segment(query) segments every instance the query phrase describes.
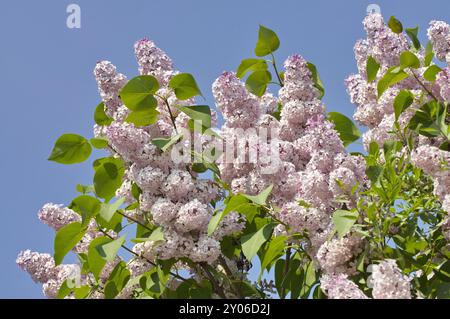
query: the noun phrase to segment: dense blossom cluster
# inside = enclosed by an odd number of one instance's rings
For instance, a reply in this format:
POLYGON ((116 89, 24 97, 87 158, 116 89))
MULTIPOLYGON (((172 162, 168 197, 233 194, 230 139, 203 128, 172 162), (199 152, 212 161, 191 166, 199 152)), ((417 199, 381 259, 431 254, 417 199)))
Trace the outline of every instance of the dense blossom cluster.
MULTIPOLYGON (((409 49, 409 44, 404 34, 396 34, 386 25, 381 15, 377 13, 372 13, 365 18, 363 24, 367 34, 367 39, 357 41, 354 48, 355 56, 359 73, 351 75, 347 78, 345 82, 351 101, 357 107, 354 115, 354 119, 361 124, 366 126, 370 129, 363 135, 363 140, 366 150, 371 142, 376 142, 381 148, 386 141, 396 138, 393 128, 395 118, 393 104, 395 98, 401 89, 407 88, 416 94, 422 93, 420 85, 417 81, 408 79, 402 81, 393 87, 386 90, 378 100, 377 89, 377 83, 388 68, 399 64, 399 57, 401 53, 409 49), (368 82, 366 75, 366 62, 371 55, 380 64, 380 68, 376 81, 368 82)), ((408 110, 400 116, 398 121, 401 127, 405 127, 407 123, 414 113, 408 110)), ((420 68, 415 76, 421 78, 425 68, 420 68)), ((411 108, 418 105, 419 96, 411 108)))
MULTIPOLYGON (((414 94, 415 99, 412 105, 400 117, 397 121, 402 131, 406 126, 417 108, 423 103, 436 97, 442 102, 450 102, 450 69, 448 65, 445 69, 437 74, 436 81, 429 85, 422 74, 428 69, 424 65, 424 48, 419 54, 423 66, 415 70, 407 70, 409 77, 388 89, 377 99, 377 84, 381 77, 388 68, 399 64, 398 58, 403 51, 408 51, 410 46, 404 34, 396 34, 385 24, 381 15, 373 12, 366 17, 363 24, 367 33, 367 39, 358 41, 354 48, 359 73, 348 77, 345 83, 352 103, 357 106, 353 119, 369 128, 363 137, 365 147, 368 149, 370 142, 376 142, 381 148, 386 141, 401 138, 394 126, 395 119, 393 101, 401 89, 407 89, 414 94), (366 71, 366 63, 369 56, 375 58, 381 67, 376 80, 372 82, 367 82, 366 71)), ((435 184, 435 194, 443 201, 450 192, 450 178, 449 171, 450 163, 448 153, 438 149, 439 144, 443 142, 440 138, 428 138, 421 136, 415 138, 412 162, 434 178, 435 184)), ((427 34, 437 58, 444 62, 450 51, 450 26, 443 21, 431 21, 427 34)))
MULTIPOLYGON (((20 253, 16 261, 19 266, 24 270, 28 272, 35 281, 43 284, 43 290, 45 295, 51 298, 55 298, 62 283, 67 279, 71 279, 81 284, 85 284, 88 278, 87 276, 82 276, 79 264, 63 264, 56 266, 53 258, 49 254, 34 252, 27 250, 20 253)), ((63 206, 51 203, 46 203, 38 213, 39 219, 45 224, 56 231, 69 224, 75 222, 81 222, 81 216, 73 210, 63 206)), ((77 253, 87 253, 90 244, 95 238, 105 235, 98 230, 98 226, 95 221, 91 221, 83 237, 75 246, 73 250, 77 253)), ((111 273, 114 267, 120 259, 116 258, 113 262, 108 262, 103 269, 100 275, 100 280, 105 281, 111 273)), ((110 231, 108 234, 113 238, 116 234, 110 231)), ((96 293, 91 297, 101 297, 101 294, 96 293)))
POLYGON ((337 274, 327 274, 321 277, 321 287, 330 299, 369 299, 359 288, 353 281, 349 280, 347 275, 342 273, 337 274))
MULTIPOLYGON (((349 76, 345 81, 351 102, 356 105, 355 120, 370 129, 363 136, 364 145, 367 150, 371 142, 376 142, 381 148, 387 140, 402 140, 400 131, 404 129, 420 105, 435 98, 442 102, 449 102, 450 92, 449 67, 438 73, 435 83, 428 83, 424 77, 424 72, 428 69, 425 65, 425 52, 423 48, 418 54, 421 65, 417 70, 407 69, 408 77, 388 89, 378 98, 377 84, 388 68, 400 65, 399 57, 401 53, 409 50, 412 46, 407 40, 403 33, 395 34, 385 23, 381 15, 377 13, 371 13, 365 18, 363 24, 367 34, 367 39, 361 40, 356 43, 354 50, 359 73, 349 76), (395 129, 394 99, 402 89, 407 89, 415 96, 411 107, 401 114, 397 122, 399 130, 395 129), (367 81, 366 64, 369 57, 373 57, 380 64, 380 69, 375 80, 371 82, 367 81)), ((414 136, 411 158, 413 164, 422 169, 434 179, 435 186, 434 192, 443 202, 443 209, 448 210, 447 204, 450 199, 449 195, 450 187, 450 177, 449 173, 450 161, 449 153, 439 149, 439 145, 444 141, 439 138, 427 138, 423 136, 414 136)), ((374 267, 373 278, 373 298, 411 298, 410 285, 396 265, 394 260, 387 260, 374 267)), ((428 36, 436 56, 439 60, 448 62, 448 56, 450 45, 450 26, 442 21, 432 21, 428 30, 428 36)), ((449 222, 447 218, 442 227, 446 236, 449 222)))
MULTIPOLYGON (((388 259, 382 261, 378 264, 372 266, 372 275, 370 276, 369 285, 372 289, 372 297, 375 299, 411 299, 411 292, 410 281, 401 271, 396 264, 395 260, 388 259)), ((354 282, 350 280, 346 274, 341 273, 339 274, 325 274, 321 279, 321 286, 322 288, 330 299, 368 299, 367 295, 362 291, 359 288, 354 282)))
MULTIPOLYGON (((108 149, 114 156, 125 161, 126 170, 122 186, 118 189, 116 195, 124 198, 128 205, 136 202, 131 190, 134 184, 139 187, 140 193, 137 208, 126 212, 130 218, 143 222, 152 221, 154 225, 163 227, 164 241, 138 243, 133 247, 133 251, 144 258, 138 258, 130 263, 130 270, 135 276, 143 273, 151 267, 150 260, 187 257, 195 262, 215 262, 220 253, 220 238, 241 231, 245 224, 242 218, 234 213, 223 219, 217 229, 211 236, 207 235, 207 225, 214 211, 209 203, 220 198, 220 189, 210 180, 202 179, 184 163, 176 163, 172 160, 170 152, 163 152, 152 143, 153 138, 176 136, 177 130, 172 123, 173 119, 179 131, 188 128, 185 115, 179 111, 178 106, 185 105, 194 105, 192 100, 182 101, 177 99, 173 91, 166 86, 171 77, 178 73, 173 70, 170 58, 150 40, 144 39, 135 43, 135 52, 141 74, 154 76, 159 81, 160 87, 157 93, 159 97, 157 109, 160 114, 156 123, 145 127, 139 127, 124 121, 130 112, 119 97, 119 92, 127 82, 126 77, 116 71, 116 67, 108 61, 99 61, 95 67, 94 72, 104 105, 105 113, 113 119, 112 124, 103 126, 95 125, 94 136, 108 139, 108 149)), ((53 260, 42 264, 41 260, 51 256, 30 255, 26 252, 19 256, 18 264, 41 282, 51 284, 53 292, 46 294, 52 297, 64 280, 63 276, 54 271, 44 278, 38 274, 54 267, 53 260)), ((39 218, 56 231, 69 223, 81 221, 81 216, 72 210, 58 205, 46 204, 39 213, 39 218)), ((98 225, 92 220, 86 234, 74 249, 77 253, 86 252, 93 238, 105 235, 98 230, 98 225)), ((184 144, 194 137, 188 132, 177 151, 182 153, 184 144)), ((114 269, 107 265, 103 272, 114 269)))
POLYGON ((348 155, 332 123, 325 119, 325 109, 305 59, 299 55, 293 55, 284 62, 284 82, 277 99, 267 92, 261 100, 249 93, 243 83, 231 72, 225 72, 213 83, 213 92, 218 107, 224 115, 225 121, 221 131, 227 145, 240 146, 234 158, 219 158, 222 179, 230 185, 233 192, 241 192, 247 194, 257 194, 270 185, 274 185, 270 200, 281 207, 278 217, 287 227, 280 225, 277 231, 281 233, 305 233, 310 235, 309 248, 323 270, 330 273, 346 271, 349 263, 361 250, 362 240, 357 235, 350 235, 341 240, 336 239, 326 242, 331 230, 331 214, 339 205, 336 198, 347 198, 348 206, 352 206, 358 190, 366 184, 365 163, 362 157, 348 155), (279 121, 270 111, 275 107, 264 107, 268 100, 273 104, 281 103, 282 107, 279 121), (299 206, 299 201, 305 204, 299 206))
MULTIPOLYGON (((152 139, 177 135, 177 129, 187 129, 186 117, 179 111, 178 106, 195 104, 193 100, 179 101, 173 92, 167 85, 171 77, 178 73, 173 69, 171 59, 150 40, 144 39, 137 42, 134 47, 141 75, 151 75, 158 79, 161 88, 157 91, 159 117, 157 123, 144 127, 137 127, 132 124, 121 121, 118 116, 112 124, 105 128, 105 133, 115 154, 125 160, 128 168, 123 186, 118 192, 119 196, 125 196, 132 204, 131 187, 135 183, 142 192, 139 198, 139 207, 133 213, 134 217, 143 221, 150 219, 164 230, 164 242, 151 245, 147 243, 137 244, 133 249, 149 259, 169 259, 173 257, 187 257, 196 262, 214 262, 220 254, 220 237, 242 230, 243 223, 232 215, 222 221, 218 231, 211 236, 206 235, 206 229, 213 212, 210 202, 219 198, 219 188, 210 181, 201 179, 184 163, 173 162, 170 152, 163 152, 152 144, 152 139)), ((118 74, 111 74, 111 81, 114 82, 118 74)), ((102 90, 102 81, 98 80, 100 90, 102 90)), ((188 133, 185 139, 193 138, 188 133)), ((118 95, 118 89, 113 93, 118 95)), ((101 64, 95 68, 102 68, 101 64)))
POLYGON ((374 299, 411 299, 411 289, 409 280, 398 267, 395 260, 387 259, 374 266, 373 264, 372 281, 372 294, 374 299))
POLYGON ((43 291, 46 296, 50 298, 56 298, 59 289, 61 285, 66 279, 81 280, 81 271, 79 265, 75 264, 68 264, 55 266, 54 258, 47 254, 33 252, 27 250, 20 253, 16 261, 20 268, 28 272, 34 281, 43 284, 43 291))

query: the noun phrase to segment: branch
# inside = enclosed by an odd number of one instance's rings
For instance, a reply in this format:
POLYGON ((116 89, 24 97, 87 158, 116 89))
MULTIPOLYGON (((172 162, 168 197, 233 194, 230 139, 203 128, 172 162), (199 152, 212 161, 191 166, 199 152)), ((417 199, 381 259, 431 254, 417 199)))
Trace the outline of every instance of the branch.
POLYGON ((217 292, 220 297, 224 299, 228 299, 227 298, 222 288, 217 282, 214 277, 209 270, 207 264, 203 263, 200 263, 200 266, 207 276, 213 286, 215 292, 217 292))

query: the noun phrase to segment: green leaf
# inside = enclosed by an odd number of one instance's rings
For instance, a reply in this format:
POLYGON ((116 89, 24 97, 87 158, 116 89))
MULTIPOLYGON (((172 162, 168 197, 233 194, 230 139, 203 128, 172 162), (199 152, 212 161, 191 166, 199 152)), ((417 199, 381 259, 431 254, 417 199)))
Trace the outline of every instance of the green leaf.
POLYGON ((376 183, 378 180, 383 170, 383 167, 379 165, 371 165, 367 167, 366 172, 367 175, 372 183, 376 183))
POLYGON ((261 277, 265 269, 273 263, 278 257, 282 256, 286 245, 285 244, 287 237, 285 236, 276 236, 278 237, 273 237, 270 241, 267 248, 264 253, 261 263, 261 268, 258 281, 261 277))
POLYGON ((391 30, 395 33, 398 34, 402 33, 403 29, 403 27, 400 21, 398 20, 393 16, 391 16, 388 22, 388 25, 391 30))
POLYGON ((277 224, 271 223, 265 225, 256 232, 248 235, 246 235, 241 238, 242 250, 243 253, 247 259, 247 260, 251 261, 257 253, 261 247, 271 236, 273 230, 276 225, 277 224))
POLYGON ((96 221, 99 226, 106 230, 111 230, 117 233, 121 231, 122 229, 122 222, 123 216, 117 212, 113 214, 113 215, 109 222, 103 219, 103 218, 99 213, 96 217, 96 221))
POLYGON ((225 208, 222 212, 215 214, 211 219, 208 225, 208 235, 210 235, 215 231, 219 224, 222 219, 232 211, 236 211, 239 207, 243 205, 248 204, 248 199, 242 195, 238 194, 230 198, 225 208))
POLYGON ((97 246, 96 248, 101 257, 108 262, 112 262, 117 255, 118 251, 124 243, 125 241, 125 236, 121 236, 121 237, 103 244, 97 246))
POLYGON ((90 156, 92 149, 88 141, 83 137, 79 135, 75 134, 64 134, 58 138, 50 155, 48 160, 63 164, 71 164, 80 163, 86 160, 90 156))
POLYGON ((333 122, 336 130, 339 134, 340 138, 345 146, 347 146, 355 141, 361 137, 361 133, 357 127, 349 118, 342 114, 337 112, 329 112, 328 116, 330 121, 333 122))
POLYGON ((399 117, 414 101, 414 96, 410 91, 406 90, 401 90, 394 100, 394 105, 393 103, 395 114, 395 118, 397 121, 399 117))
POLYGON ((90 139, 90 143, 94 148, 101 149, 102 149, 108 146, 108 140, 105 138, 92 138, 90 139))
POLYGON ((428 67, 424 73, 423 76, 427 81, 434 82, 436 79, 437 74, 441 72, 442 70, 441 68, 436 65, 432 65, 428 67))
POLYGON ((72 292, 73 288, 68 286, 71 286, 70 279, 66 279, 61 285, 58 291, 56 298, 59 299, 63 299, 69 295, 72 292))
POLYGON ((160 227, 156 227, 149 236, 145 238, 138 238, 131 240, 131 241, 135 243, 139 243, 148 241, 159 242, 163 241, 165 237, 164 238, 164 233, 162 228, 160 227))
POLYGON ((244 197, 248 199, 254 203, 258 205, 266 205, 267 200, 272 191, 273 187, 273 185, 270 185, 259 194, 255 196, 251 195, 247 195, 243 194, 244 197))
POLYGON ((142 126, 147 126, 152 124, 156 122, 158 118, 159 112, 155 109, 145 109, 143 110, 137 111, 133 111, 129 113, 125 120, 125 122, 131 123, 139 127, 142 126))
POLYGON ((324 95, 325 91, 324 86, 321 80, 316 66, 310 62, 307 62, 307 66, 311 73, 311 77, 313 81, 314 85, 319 91, 320 92, 319 99, 323 99, 322 98, 324 95))
POLYGON ((431 42, 432 41, 428 41, 428 42, 425 49, 424 66, 429 67, 434 57, 433 46, 431 42))
POLYGON ((87 185, 77 184, 76 186, 76 190, 81 193, 83 194, 94 193, 95 193, 95 190, 93 185, 87 185))
POLYGON ((105 285, 104 291, 106 299, 112 299, 116 297, 123 289, 126 285, 130 279, 131 275, 130 271, 128 270, 124 261, 120 261, 122 262, 118 263, 112 272, 105 285))
POLYGON ((264 59, 248 58, 250 59, 246 59, 242 60, 237 70, 236 76, 241 79, 242 78, 250 71, 265 70, 267 70, 267 64, 265 60, 264 59))
POLYGON ((420 67, 420 61, 415 54, 409 51, 404 51, 406 52, 401 53, 400 58, 400 65, 404 68, 412 68, 416 69, 420 67))
POLYGON ((366 63, 366 73, 367 81, 370 82, 374 81, 380 68, 380 64, 371 56, 369 56, 366 63))
POLYGON ((54 253, 55 265, 60 265, 67 253, 71 251, 84 235, 86 230, 82 226, 82 224, 78 222, 74 222, 64 226, 57 232, 54 241, 54 253))
POLYGON ((249 75, 246 81, 246 87, 249 91, 250 92, 257 96, 262 96, 265 92, 267 88, 267 84, 271 81, 271 73, 266 70, 258 70, 249 75))
POLYGON ((262 57, 272 53, 278 49, 280 44, 279 38, 278 37, 275 32, 261 25, 259 27, 258 38, 256 46, 254 51, 256 55, 257 56, 262 57))
POLYGON ((125 201, 125 199, 120 197, 117 201, 112 204, 103 203, 101 204, 101 208, 99 213, 102 218, 103 218, 105 222, 109 223, 111 220, 114 214, 120 207, 125 201))
POLYGON ((209 106, 205 105, 198 105, 194 106, 183 106, 179 107, 180 110, 191 118, 192 120, 200 122, 201 126, 205 128, 210 128, 211 126, 211 112, 209 106))
POLYGON ((87 258, 90 270, 96 279, 98 280, 100 274, 103 268, 107 262, 100 253, 98 247, 99 247, 112 241, 109 237, 103 236, 95 238, 89 245, 87 258))
POLYGON ((389 69, 388 69, 385 74, 379 81, 377 85, 377 88, 378 98, 390 87, 407 78, 409 75, 400 68, 398 67, 393 67, 389 69))
POLYGON ((357 212, 353 212, 344 210, 336 210, 333 215, 332 219, 336 230, 341 238, 349 232, 352 227, 355 223, 359 216, 357 212))
POLYGON ((140 197, 140 196, 142 193, 142 191, 136 183, 132 183, 131 191, 133 198, 137 200, 138 202, 140 197))
POLYGON ((418 31, 419 27, 415 27, 417 28, 406 28, 405 31, 409 37, 412 41, 415 48, 415 49, 419 50, 421 47, 420 40, 419 42, 418 35, 418 31))
POLYGON ((300 296, 303 298, 307 298, 310 294, 310 292, 316 282, 316 273, 314 265, 314 262, 309 262, 309 263, 303 266, 304 279, 302 285, 301 284, 300 296))
POLYGON ((69 208, 81 215, 82 219, 82 227, 87 226, 92 218, 96 216, 100 210, 101 204, 99 200, 94 197, 86 195, 81 195, 72 200, 71 205, 70 203, 69 208))
POLYGON ((157 101, 153 95, 156 93, 159 88, 158 80, 152 76, 148 75, 142 75, 134 78, 127 82, 120 92, 120 97, 126 107, 133 111, 141 111, 150 109, 154 109, 157 105, 157 101))
POLYGON ((109 161, 109 160, 100 164, 96 169, 94 177, 94 185, 96 194, 101 198, 103 198, 108 201, 115 196, 116 190, 120 187, 122 183, 122 179, 124 172, 123 166, 119 166, 117 162, 113 160, 109 161))
POLYGON ((194 78, 191 74, 187 73, 180 73, 171 78, 169 82, 169 87, 173 89, 177 98, 181 100, 185 100, 193 97, 198 95, 202 95, 200 90, 194 78))
POLYGON ((76 287, 74 290, 74 295, 75 299, 85 299, 89 294, 91 290, 91 287, 88 285, 84 285, 80 287, 76 287))
POLYGON ((164 152, 170 147, 178 142, 183 136, 183 135, 184 134, 180 133, 176 135, 171 137, 172 138, 154 138, 152 141, 152 143, 164 152))
POLYGON ((97 106, 94 113, 94 119, 95 123, 102 126, 106 126, 111 124, 113 120, 112 118, 108 117, 108 116, 105 112, 105 106, 103 102, 102 102, 97 105, 97 106))
POLYGON ((189 290, 189 295, 191 299, 211 299, 212 293, 212 286, 210 282, 206 280, 203 280, 200 286, 192 285, 189 290))

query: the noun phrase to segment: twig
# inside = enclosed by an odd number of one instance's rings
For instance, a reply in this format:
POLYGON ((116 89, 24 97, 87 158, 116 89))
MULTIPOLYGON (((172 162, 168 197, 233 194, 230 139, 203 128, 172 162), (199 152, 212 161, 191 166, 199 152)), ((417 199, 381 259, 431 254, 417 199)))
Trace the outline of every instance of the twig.
POLYGON ((421 85, 428 94, 429 95, 435 100, 438 101, 438 100, 434 94, 426 87, 424 83, 422 83, 415 73, 415 72, 411 70, 412 73, 417 82, 421 85))
MULTIPOLYGON (((144 260, 150 264, 155 267, 159 266, 144 256, 138 254, 129 248, 122 244, 121 247, 128 252, 139 258, 143 259, 144 260)), ((187 279, 171 271, 169 271, 169 274, 176 278, 181 280, 183 281, 187 281, 187 279)), ((111 239, 115 240, 115 238, 113 237, 105 231, 103 229, 99 228, 100 232, 104 233, 103 234, 111 239)), ((194 280, 193 282, 197 285, 198 285, 194 280)))
POLYGON ((283 82, 280 77, 276 64, 274 55, 273 54, 272 52, 271 54, 272 60, 272 64, 273 66, 277 77, 280 85, 282 87, 284 86, 283 82))
MULTIPOLYGON (((286 277, 289 271, 289 267, 291 256, 291 248, 288 248, 286 252, 286 259, 283 272, 283 282, 286 277)), ((283 299, 285 299, 286 295, 285 290, 286 292, 286 281, 285 281, 282 286, 281 292, 282 292, 280 297, 283 299)))
POLYGON ((213 286, 215 292, 216 291, 219 295, 220 297, 224 299, 227 299, 225 294, 222 288, 217 282, 214 277, 209 270, 207 264, 203 263, 200 263, 200 266, 207 276, 213 286))
MULTIPOLYGON (((234 275, 231 270, 228 266, 225 259, 224 260, 223 256, 219 256, 219 262, 225 271, 228 277, 232 278, 234 275)), ((239 287, 237 288, 232 284, 233 289, 237 296, 237 297, 241 299, 242 297, 240 290, 242 282, 242 276, 239 285, 239 287)))
POLYGON ((119 211, 117 211, 118 214, 136 223, 150 231, 152 231, 154 230, 150 228, 136 219, 125 214, 119 211))
POLYGON ((178 134, 178 131, 175 122, 175 117, 174 117, 169 104, 167 99, 159 95, 154 95, 156 96, 163 100, 165 104, 167 107, 170 117, 171 121, 176 133, 178 134))

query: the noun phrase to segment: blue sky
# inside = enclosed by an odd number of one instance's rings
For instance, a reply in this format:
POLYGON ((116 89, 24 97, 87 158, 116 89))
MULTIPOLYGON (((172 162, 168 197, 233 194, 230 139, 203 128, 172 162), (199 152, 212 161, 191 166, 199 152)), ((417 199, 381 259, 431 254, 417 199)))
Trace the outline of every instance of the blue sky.
POLYGON ((28 275, 19 270, 15 264, 16 255, 22 249, 53 253, 53 232, 37 219, 37 211, 46 202, 69 203, 76 194, 75 187, 77 183, 90 184, 92 176, 91 161, 79 165, 63 166, 46 160, 54 142, 62 133, 71 132, 90 137, 93 123, 92 115, 99 98, 92 70, 97 60, 108 59, 130 78, 138 74, 132 47, 134 42, 143 37, 151 38, 172 57, 178 69, 194 74, 209 104, 213 105, 210 89, 212 81, 223 71, 235 69, 242 58, 252 57, 259 23, 276 31, 282 43, 276 54, 279 65, 290 54, 299 53, 317 66, 326 88, 325 102, 329 110, 352 114, 354 108, 349 102, 343 83, 346 76, 356 70, 353 54, 353 43, 364 35, 361 23, 369 3, 378 3, 385 18, 395 14, 407 28, 419 25, 422 39, 429 21, 435 19, 450 21, 450 1, 380 1, 260 1, 213 1, 209 0, 119 1, 80 0, 36 1, 2 1, 0 16, 0 68, 1 116, 0 135, 3 145, 0 161, 3 179, 0 185, 1 212, 3 224, 1 228, 0 298, 38 298, 42 296, 40 285, 34 284, 28 275), (66 8, 71 2, 81 6, 81 29, 67 29, 66 24, 66 8))

